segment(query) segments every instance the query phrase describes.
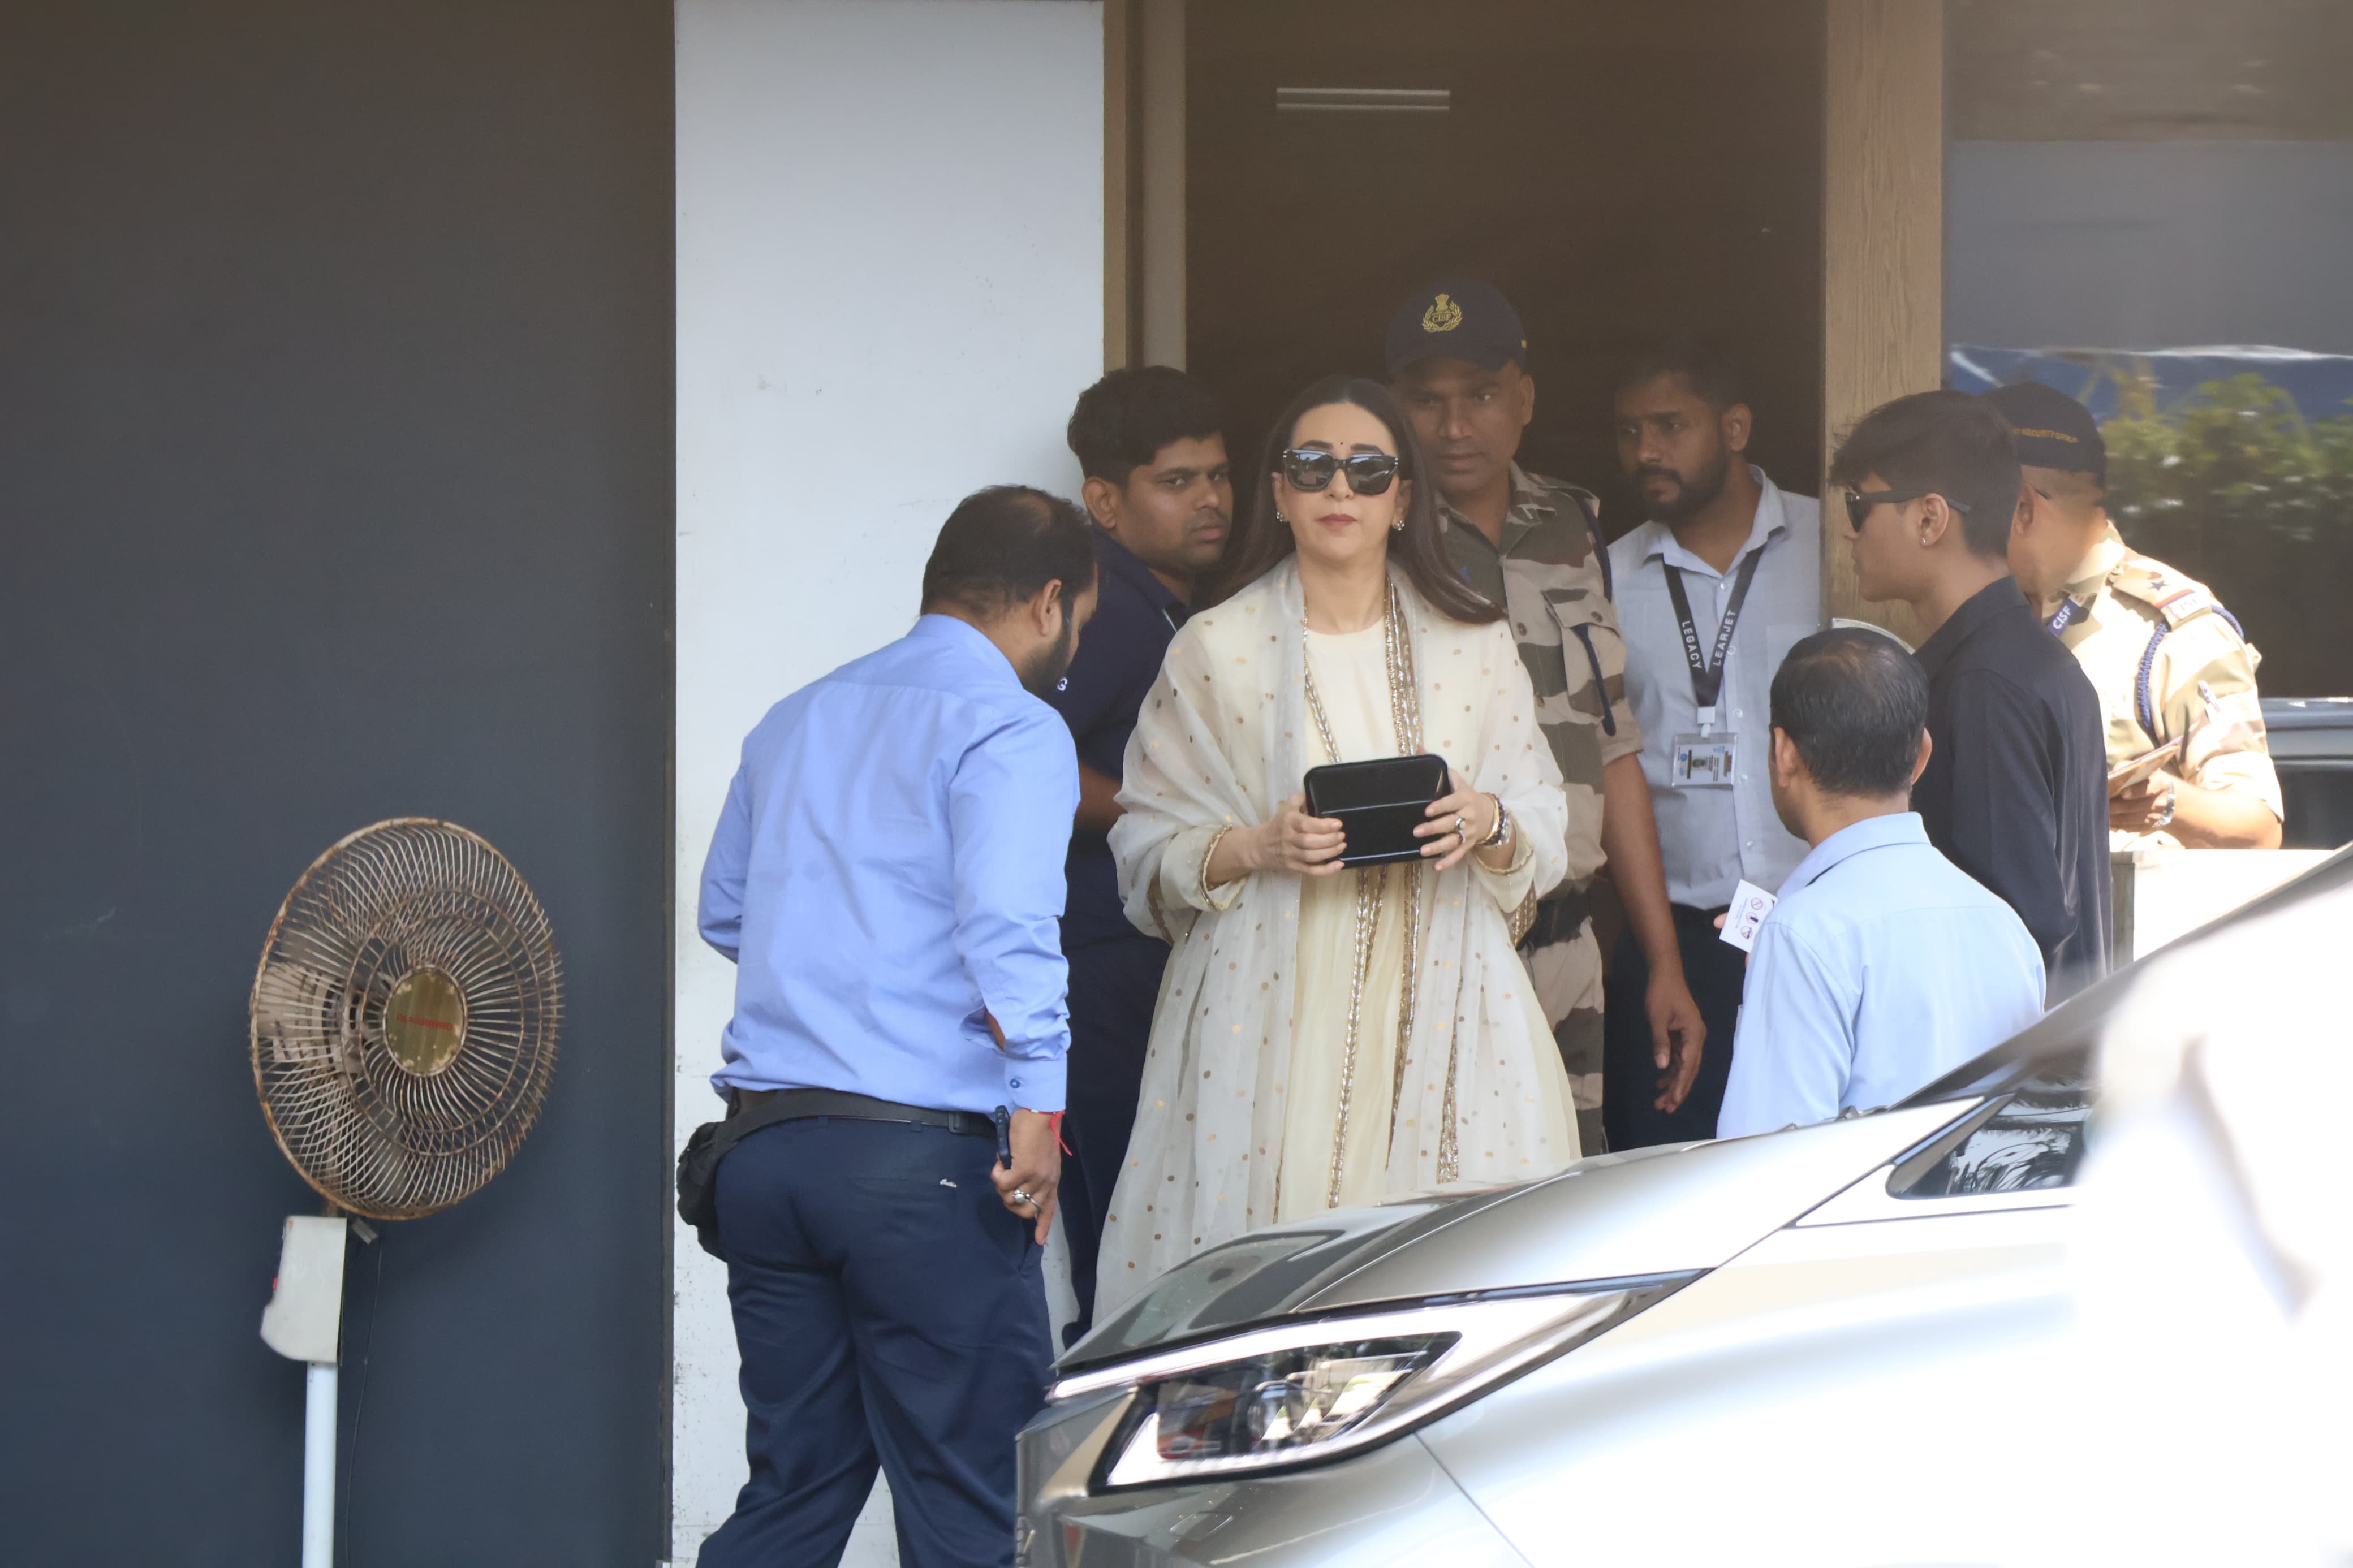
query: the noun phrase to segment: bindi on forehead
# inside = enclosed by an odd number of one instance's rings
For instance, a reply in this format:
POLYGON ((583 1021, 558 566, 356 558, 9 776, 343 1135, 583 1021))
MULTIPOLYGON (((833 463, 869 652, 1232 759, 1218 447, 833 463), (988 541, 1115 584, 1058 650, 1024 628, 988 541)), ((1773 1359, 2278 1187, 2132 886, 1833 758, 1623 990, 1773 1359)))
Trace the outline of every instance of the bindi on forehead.
POLYGON ((1329 405, 1308 411, 1297 422, 1293 445, 1336 449, 1345 445, 1362 450, 1387 450, 1388 430, 1382 421, 1369 411, 1349 405, 1329 405))

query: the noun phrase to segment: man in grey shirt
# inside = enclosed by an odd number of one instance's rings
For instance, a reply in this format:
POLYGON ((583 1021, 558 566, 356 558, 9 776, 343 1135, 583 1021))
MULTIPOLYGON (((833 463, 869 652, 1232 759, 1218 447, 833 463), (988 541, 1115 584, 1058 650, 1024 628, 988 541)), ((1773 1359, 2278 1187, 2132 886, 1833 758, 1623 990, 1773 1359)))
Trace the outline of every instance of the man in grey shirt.
POLYGON ((1658 1110, 1648 1089, 1651 1047, 1646 1033, 1619 1027, 1618 998, 1641 999, 1648 970, 1640 950, 1621 941, 1611 967, 1605 1014, 1605 1121, 1611 1150, 1713 1137, 1728 1073, 1743 983, 1741 953, 1718 941, 1715 922, 1742 879, 1772 891, 1808 852, 1775 814, 1768 769, 1768 685, 1784 654, 1821 624, 1820 503, 1782 490, 1745 458, 1754 420, 1734 366, 1713 346, 1680 338, 1657 345, 1629 368, 1615 396, 1615 432, 1621 466, 1638 491, 1649 518, 1609 547, 1620 623, 1629 651, 1625 689, 1644 738, 1640 762, 1651 794, 1683 971, 1706 1027, 1704 1057, 1690 1096, 1672 1112, 1658 1110))

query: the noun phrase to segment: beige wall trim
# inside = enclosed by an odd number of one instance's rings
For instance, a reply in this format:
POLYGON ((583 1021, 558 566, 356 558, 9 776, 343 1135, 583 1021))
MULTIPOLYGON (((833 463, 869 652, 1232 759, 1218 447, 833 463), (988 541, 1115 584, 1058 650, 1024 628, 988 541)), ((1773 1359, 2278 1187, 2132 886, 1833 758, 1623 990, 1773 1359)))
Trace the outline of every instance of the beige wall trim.
MULTIPOLYGON (((1828 0, 1824 172, 1824 454, 1862 415, 1894 396, 1936 387, 1941 382, 1944 111, 1944 9, 1941 0, 1828 0)), ((1916 643, 1916 629, 1906 605, 1862 602, 1856 589, 1851 553, 1841 540, 1844 515, 1826 485, 1823 603, 1827 615, 1873 621, 1916 643)))
POLYGON ((1186 207, 1187 47, 1187 0, 1138 0, 1139 16, 1132 19, 1131 37, 1141 45, 1141 58, 1131 79, 1141 93, 1139 111, 1133 121, 1140 143, 1136 179, 1140 215, 1135 232, 1141 253, 1134 269, 1141 318, 1138 346, 1143 362, 1184 368, 1187 359, 1186 207))
POLYGON ((1104 359, 1106 372, 1135 362, 1141 346, 1136 281, 1140 207, 1134 198, 1141 144, 1135 132, 1137 69, 1142 57, 1133 35, 1139 0, 1103 0, 1104 74, 1104 359))

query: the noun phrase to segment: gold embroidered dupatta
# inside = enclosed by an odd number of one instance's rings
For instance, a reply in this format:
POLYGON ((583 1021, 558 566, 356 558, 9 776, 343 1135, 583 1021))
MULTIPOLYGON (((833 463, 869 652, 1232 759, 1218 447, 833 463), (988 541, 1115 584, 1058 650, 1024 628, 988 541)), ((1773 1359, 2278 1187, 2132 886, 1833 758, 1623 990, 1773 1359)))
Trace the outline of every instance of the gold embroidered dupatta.
MULTIPOLYGON (((1105 1220, 1098 1311, 1106 1313, 1182 1258, 1271 1220, 1294 1034, 1299 879, 1264 872, 1208 891, 1200 876, 1218 831, 1263 822, 1318 756, 1304 692, 1301 591, 1289 561, 1232 599, 1190 618, 1173 643, 1126 753, 1122 817, 1110 837, 1130 919, 1174 944, 1155 1020, 1130 1156, 1105 1220)), ((1514 951, 1511 915, 1565 874, 1567 811, 1556 768, 1535 721, 1534 698, 1506 626, 1467 626, 1439 616, 1393 572, 1423 743, 1508 805, 1526 850, 1508 873, 1465 865, 1410 878, 1415 998, 1405 1039, 1377 1058, 1397 1073, 1386 1189, 1400 1194, 1456 1181, 1518 1181, 1556 1169, 1577 1154, 1565 1076, 1514 951)), ((1405 984, 1398 975, 1367 975, 1366 984, 1405 984)))

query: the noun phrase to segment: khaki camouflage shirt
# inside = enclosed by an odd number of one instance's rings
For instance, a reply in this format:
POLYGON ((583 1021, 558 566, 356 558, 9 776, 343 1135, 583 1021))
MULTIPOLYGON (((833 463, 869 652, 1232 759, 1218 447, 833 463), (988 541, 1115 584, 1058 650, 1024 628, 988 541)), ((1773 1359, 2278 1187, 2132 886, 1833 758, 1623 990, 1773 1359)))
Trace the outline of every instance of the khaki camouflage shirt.
POLYGON ((1499 548, 1450 505, 1440 508, 1449 561, 1477 593, 1504 605, 1535 695, 1538 720, 1565 779, 1571 816, 1569 876, 1551 897, 1580 896, 1599 867, 1599 843, 1602 808, 1602 770, 1609 761, 1641 752, 1641 733, 1624 693, 1625 650, 1612 599, 1607 556, 1594 527, 1591 495, 1559 480, 1528 474, 1514 464, 1510 471, 1511 500, 1499 548))
MULTIPOLYGON (((2284 815, 2280 787, 2268 751, 2255 675, 2261 656, 2207 588, 2161 563, 2130 552, 2112 523, 2063 590, 2063 604, 2046 606, 2043 613, 2084 668, 2101 700, 2110 769, 2179 736, 2185 739, 2182 754, 2167 771, 2206 789, 2245 793, 2263 802, 2275 816, 2284 815)), ((2137 835, 2113 832, 2112 847, 2178 843, 2169 833, 2137 835)))

